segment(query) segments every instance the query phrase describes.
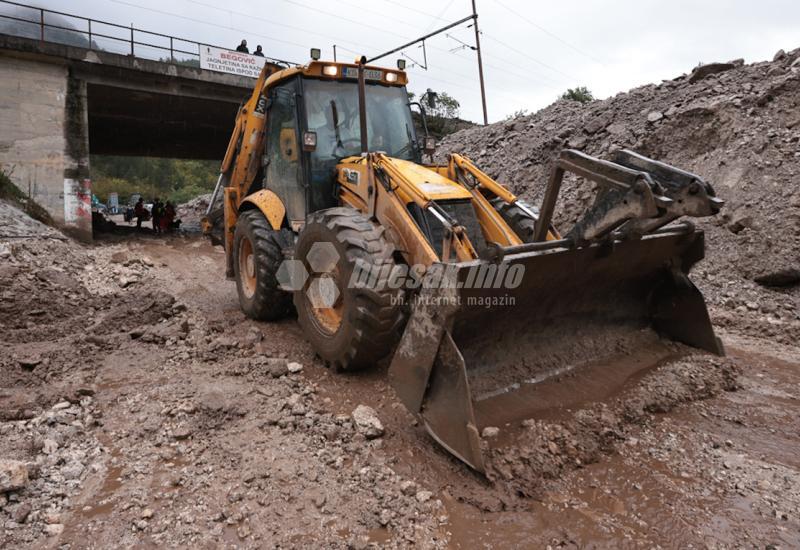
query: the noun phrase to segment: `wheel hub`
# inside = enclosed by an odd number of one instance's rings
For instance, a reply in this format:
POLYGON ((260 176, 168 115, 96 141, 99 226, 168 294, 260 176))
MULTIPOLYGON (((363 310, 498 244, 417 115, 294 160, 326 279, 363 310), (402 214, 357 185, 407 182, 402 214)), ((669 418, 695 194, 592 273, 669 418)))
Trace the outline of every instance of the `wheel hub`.
POLYGON ((311 312, 318 326, 326 332, 332 334, 336 332, 342 324, 343 314, 343 305, 342 290, 340 285, 338 265, 332 271, 320 274, 311 280, 306 291, 311 305, 311 312))
POLYGON ((239 275, 240 283, 244 294, 248 299, 255 295, 257 282, 254 251, 251 241, 246 237, 241 239, 240 243, 238 256, 239 266, 239 275))

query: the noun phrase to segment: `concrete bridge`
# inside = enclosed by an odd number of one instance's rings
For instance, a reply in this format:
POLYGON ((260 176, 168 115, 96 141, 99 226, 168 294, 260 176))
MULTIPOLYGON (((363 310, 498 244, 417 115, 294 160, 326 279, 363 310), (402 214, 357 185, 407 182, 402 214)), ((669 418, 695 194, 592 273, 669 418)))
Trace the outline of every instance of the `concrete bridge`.
POLYGON ((255 79, 200 68, 20 37, 0 34, 0 166, 20 189, 49 211, 55 220, 78 238, 91 240, 91 185, 90 154, 150 156, 193 159, 221 159, 231 132, 238 106, 252 91, 255 79))

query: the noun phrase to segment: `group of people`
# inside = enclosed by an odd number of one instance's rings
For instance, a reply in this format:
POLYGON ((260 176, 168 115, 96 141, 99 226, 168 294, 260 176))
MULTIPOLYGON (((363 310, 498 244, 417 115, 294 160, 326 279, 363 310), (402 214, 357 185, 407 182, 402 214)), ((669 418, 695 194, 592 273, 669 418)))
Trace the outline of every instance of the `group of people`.
MULTIPOLYGON (((247 45, 247 41, 243 39, 240 44, 236 49, 236 51, 249 54, 250 52, 247 45)), ((252 55, 264 57, 263 51, 261 45, 257 45, 256 49, 252 55)))
POLYGON ((137 221, 137 229, 140 230, 143 221, 149 217, 152 221, 153 230, 157 235, 179 227, 181 222, 176 219, 176 210, 174 205, 171 201, 161 202, 159 198, 155 198, 149 213, 141 197, 134 206, 134 216, 137 221))

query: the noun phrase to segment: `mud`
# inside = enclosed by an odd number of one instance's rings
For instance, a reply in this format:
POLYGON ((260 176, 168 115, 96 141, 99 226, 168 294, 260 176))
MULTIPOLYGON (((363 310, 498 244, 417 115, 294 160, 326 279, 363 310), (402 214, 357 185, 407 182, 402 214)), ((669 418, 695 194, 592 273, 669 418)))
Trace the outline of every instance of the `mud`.
MULTIPOLYGON (((781 459, 780 473, 796 483, 798 465, 788 458, 800 448, 797 437, 737 423, 753 402, 770 403, 759 422, 796 422, 797 349, 782 347, 780 370, 753 371, 751 350, 725 360, 692 353, 644 332, 631 345, 526 387, 524 402, 532 406, 533 422, 499 422, 500 436, 487 439, 492 481, 484 480, 438 447, 395 398, 385 379, 385 367, 351 375, 333 374, 315 359, 293 320, 268 325, 249 321, 239 313, 234 286, 221 277, 223 254, 202 240, 181 237, 111 240, 89 247, 48 239, 14 243, 7 263, 17 274, 5 279, 2 323, 1 456, 23 460, 38 476, 2 504, 3 543, 17 548, 70 544, 72 548, 145 545, 236 546, 424 546, 474 547, 476 541, 495 547, 516 545, 663 544, 668 540, 700 542, 710 535, 678 528, 698 510, 729 525, 709 540, 729 540, 759 518, 762 540, 798 540, 795 492, 766 493, 789 519, 776 518, 755 480, 765 452, 781 459), (726 451, 728 438, 745 457, 737 476, 753 506, 727 507, 737 482, 704 477, 684 483, 680 472, 701 476, 710 460, 703 450, 712 436, 726 451), (386 434, 370 441, 359 434, 349 415, 360 403, 374 408, 386 434), (687 455, 675 456, 674 440, 657 435, 678 426, 687 455), (302 373, 290 374, 285 366, 289 360, 303 364, 302 373), (41 326, 29 308, 49 309, 41 326), (32 508, 23 522, 14 521, 24 504, 32 508), (740 389, 732 392, 736 367, 741 364, 740 389), (60 276, 36 276, 51 269, 60 276)), ((510 393, 492 397, 484 404, 496 411, 511 412, 510 393)), ((756 340, 736 345, 762 353, 772 347, 756 340)))
MULTIPOLYGON (((528 184, 564 140, 600 155, 619 145, 646 145, 644 151, 703 174, 717 173, 731 209, 719 222, 705 222, 710 255, 692 274, 709 299, 711 315, 729 354, 724 359, 700 353, 643 331, 555 334, 521 350, 530 359, 493 379, 478 370, 471 373, 479 398, 477 414, 482 428, 497 428, 497 434, 484 437, 490 476, 480 477, 438 446, 397 400, 386 380, 386 364, 352 375, 332 373, 314 356, 294 320, 258 324, 241 315, 233 283, 224 280, 223 252, 194 236, 109 235, 92 246, 79 245, 0 203, 0 222, 10 233, 0 239, 0 460, 22 461, 30 479, 22 489, 0 490, 0 548, 199 547, 458 547, 800 547, 800 360, 797 286, 774 286, 792 267, 797 251, 796 190, 788 184, 796 170, 795 75, 787 59, 738 68, 694 82, 682 78, 584 107, 560 103, 528 118, 456 134, 451 142, 532 197, 541 189, 528 184), (368 438, 352 418, 359 405, 372 408, 384 435, 368 438), (622 123, 656 104, 666 115, 661 123, 622 123), (693 102, 710 97, 704 110, 693 102)), ((591 196, 575 186, 559 221, 569 220, 591 196)))

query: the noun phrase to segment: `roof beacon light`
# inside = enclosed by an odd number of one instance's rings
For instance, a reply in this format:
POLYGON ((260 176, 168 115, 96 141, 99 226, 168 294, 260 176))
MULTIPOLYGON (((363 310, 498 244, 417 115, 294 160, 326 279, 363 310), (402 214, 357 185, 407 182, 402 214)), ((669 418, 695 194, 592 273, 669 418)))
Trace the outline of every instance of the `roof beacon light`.
POLYGON ((322 71, 324 75, 329 76, 337 76, 338 74, 338 67, 335 65, 327 65, 325 66, 324 66, 322 71))
POLYGON ((319 60, 321 56, 321 50, 318 48, 311 48, 310 52, 310 56, 312 60, 319 60))

